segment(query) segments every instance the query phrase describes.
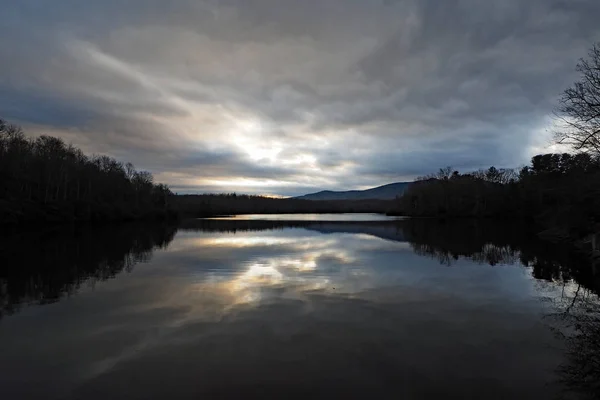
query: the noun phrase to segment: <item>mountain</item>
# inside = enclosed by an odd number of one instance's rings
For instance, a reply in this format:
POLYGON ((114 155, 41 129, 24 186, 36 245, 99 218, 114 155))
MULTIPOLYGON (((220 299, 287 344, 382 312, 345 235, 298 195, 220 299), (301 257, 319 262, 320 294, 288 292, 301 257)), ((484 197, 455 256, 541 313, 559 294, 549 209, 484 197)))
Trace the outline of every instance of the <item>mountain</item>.
POLYGON ((412 182, 397 182, 369 189, 363 190, 337 191, 329 191, 327 190, 296 197, 297 199, 314 200, 358 200, 371 199, 390 200, 402 195, 406 189, 412 182))

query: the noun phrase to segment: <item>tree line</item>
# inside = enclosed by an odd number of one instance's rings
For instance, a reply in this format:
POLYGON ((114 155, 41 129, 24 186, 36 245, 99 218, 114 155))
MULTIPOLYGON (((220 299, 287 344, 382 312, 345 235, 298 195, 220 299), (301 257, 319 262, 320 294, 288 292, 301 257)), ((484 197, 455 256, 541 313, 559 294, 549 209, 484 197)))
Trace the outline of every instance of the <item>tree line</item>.
POLYGON ((551 228, 562 235, 579 237, 596 230, 600 221, 600 157, 585 153, 573 154, 565 153, 538 155, 532 158, 531 164, 518 170, 498 169, 494 167, 484 170, 462 174, 449 168, 441 169, 437 174, 425 177, 411 185, 400 200, 400 208, 405 214, 414 216, 457 217, 487 217, 532 219, 546 228, 551 228))
POLYGON ((0 119, 0 224, 40 221, 68 221, 125 220, 167 215, 169 211, 169 200, 171 193, 168 187, 162 184, 154 184, 152 174, 146 171, 137 171, 131 163, 124 164, 110 157, 103 155, 86 156, 80 149, 72 145, 68 145, 60 138, 43 135, 36 138, 27 137, 21 128, 0 119))
POLYGON ((587 59, 581 59, 576 69, 581 73, 580 80, 564 92, 556 115, 562 124, 556 135, 557 142, 571 145, 578 154, 548 154, 535 156, 529 165, 520 169, 498 169, 494 167, 469 173, 461 173, 449 167, 441 169, 438 173, 417 179, 398 201, 371 200, 351 201, 315 201, 295 199, 279 199, 231 194, 174 196, 166 185, 154 184, 152 175, 145 171, 136 171, 131 163, 124 164, 107 156, 87 156, 79 149, 55 137, 43 136, 34 139, 26 137, 21 128, 0 119, 0 224, 33 221, 91 221, 124 220, 157 216, 176 215, 198 217, 235 214, 266 213, 384 212, 417 216, 460 217, 508 217, 531 218, 566 236, 579 235, 598 230, 600 189, 600 43, 592 46, 587 59))
POLYGON ((399 201, 400 213, 417 216, 465 217, 463 216, 530 218, 547 228, 550 236, 576 239, 600 229, 600 43, 593 46, 586 58, 579 61, 576 68, 580 73, 580 79, 564 92, 556 112, 559 127, 555 134, 557 142, 571 146, 573 153, 536 155, 529 165, 517 170, 491 168, 463 174, 449 167, 440 169, 438 173, 418 179, 399 201))
POLYGON ((205 217, 244 214, 270 214, 293 213, 385 213, 395 207, 395 202, 391 200, 310 200, 290 198, 276 198, 260 196, 232 194, 178 195, 172 198, 172 204, 180 216, 187 217, 205 217))
POLYGON ((387 212, 395 205, 392 201, 383 200, 329 201, 315 201, 232 194, 174 195, 165 184, 154 184, 152 174, 146 171, 137 171, 131 163, 123 163, 105 155, 86 156, 81 149, 66 143, 60 138, 43 135, 36 138, 27 137, 21 128, 0 119, 0 225, 28 222, 104 221, 118 221, 157 217, 204 217, 222 215, 262 213, 329 213, 352 212, 387 212))

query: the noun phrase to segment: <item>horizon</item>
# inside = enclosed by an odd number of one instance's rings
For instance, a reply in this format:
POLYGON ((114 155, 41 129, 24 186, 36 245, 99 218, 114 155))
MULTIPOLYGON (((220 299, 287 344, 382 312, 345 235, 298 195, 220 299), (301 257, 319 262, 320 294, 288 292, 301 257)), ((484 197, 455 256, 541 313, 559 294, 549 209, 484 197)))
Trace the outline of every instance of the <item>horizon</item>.
POLYGON ((177 192, 174 194, 183 195, 226 195, 230 194, 258 196, 270 198, 278 198, 283 199, 288 198, 301 197, 305 195, 318 193, 323 192, 340 192, 340 193, 352 191, 364 191, 372 189, 376 189, 381 187, 396 184, 417 182, 417 177, 413 180, 407 181, 392 182, 379 185, 371 187, 367 187, 363 186, 359 188, 351 188, 346 190, 342 189, 338 190, 322 189, 318 189, 313 192, 296 195, 289 196, 270 193, 247 193, 232 191, 234 192, 221 192, 217 191, 209 192, 191 192, 181 193, 177 192))
POLYGON ((333 0, 324 4, 290 1, 187 0, 171 4, 145 1, 80 3, 69 0, 1 2, 5 32, 0 39, 0 49, 12 61, 0 64, 0 117, 22 126, 29 135, 55 135, 89 153, 105 154, 153 173, 156 180, 180 194, 237 193, 292 197, 322 191, 362 190, 398 182, 409 182, 448 165, 463 173, 487 167, 514 168, 528 163, 533 154, 564 151, 552 142, 553 113, 561 93, 579 77, 574 65, 600 37, 596 16, 600 14, 600 2, 590 0, 576 2, 510 0, 496 4, 473 0, 454 2, 387 0, 370 2, 333 0))

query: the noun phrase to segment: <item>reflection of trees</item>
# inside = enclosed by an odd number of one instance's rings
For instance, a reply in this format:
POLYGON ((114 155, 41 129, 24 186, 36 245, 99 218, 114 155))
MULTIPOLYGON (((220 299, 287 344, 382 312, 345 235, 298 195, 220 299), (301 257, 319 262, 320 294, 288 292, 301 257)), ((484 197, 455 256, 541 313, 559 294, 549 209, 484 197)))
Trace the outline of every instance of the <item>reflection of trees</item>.
POLYGON ((518 254, 519 244, 526 236, 521 227, 514 225, 509 225, 471 220, 466 220, 455 222, 451 222, 427 219, 403 220, 403 227, 404 233, 415 253, 425 256, 430 256, 437 259, 442 263, 448 265, 462 257, 470 259, 475 262, 493 265, 501 263, 511 263, 518 260, 518 254))
POLYGON ((420 255, 436 258, 443 264, 449 265, 460 258, 466 258, 479 263, 492 265, 503 264, 511 264, 519 261, 523 264, 532 268, 532 274, 536 279, 566 282, 575 280, 584 287, 597 292, 600 287, 600 282, 594 271, 591 260, 583 254, 574 252, 572 248, 542 241, 525 226, 517 224, 502 224, 497 222, 469 220, 449 222, 426 219, 402 220, 404 235, 415 252, 420 255))
POLYGON ((431 220, 409 220, 403 222, 405 235, 417 254, 433 257, 448 265, 462 257, 484 264, 513 263, 517 261, 532 268, 532 274, 535 279, 562 283, 563 287, 562 295, 558 299, 552 298, 560 311, 552 315, 557 323, 554 330, 565 340, 567 352, 567 360, 560 369, 560 377, 566 388, 573 392, 595 398, 600 398, 600 301, 598 297, 600 290, 600 280, 595 272, 597 267, 589 257, 556 244, 552 244, 539 240, 522 226, 511 224, 503 225, 496 222, 474 221, 442 222, 431 220))
POLYGON ((592 399, 600 398, 600 300, 596 294, 578 284, 569 296, 564 293, 556 302, 557 312, 549 316, 554 319, 555 331, 559 337, 563 339, 566 346, 566 361, 559 369, 560 380, 568 391, 592 399))
POLYGON ((214 232, 229 232, 270 230, 296 227, 310 229, 326 233, 342 232, 363 233, 389 240, 408 241, 416 254, 437 258, 442 264, 449 265, 460 258, 465 258, 478 263, 491 265, 521 263, 532 268, 532 274, 536 279, 567 282, 575 280, 590 289, 600 288, 600 280, 592 267, 590 259, 568 247, 546 242, 538 239, 531 227, 522 224, 470 219, 449 221, 433 219, 417 219, 374 221, 306 221, 260 220, 221 220, 197 219, 183 222, 180 226, 181 229, 214 232))
POLYGON ((250 231, 272 230, 290 228, 303 228, 327 234, 332 233, 362 233, 388 240, 399 241, 404 241, 402 233, 402 226, 394 220, 370 221, 322 221, 300 220, 293 221, 277 220, 261 220, 225 219, 221 220, 201 219, 184 221, 179 227, 186 230, 213 232, 227 232, 232 233, 250 231))
POLYGON ((280 229, 296 227, 307 227, 316 223, 313 221, 305 221, 299 220, 295 221, 273 220, 260 220, 226 219, 189 219, 181 222, 179 228, 187 230, 213 232, 224 232, 235 233, 238 231, 256 231, 280 229))
POLYGON ((562 283, 563 287, 562 295, 558 298, 550 297, 560 311, 554 314, 554 330, 565 341, 567 359, 559 371, 562 382, 569 391, 592 398, 600 398, 600 301, 598 297, 600 290, 600 281, 596 272, 598 262, 569 248, 539 240, 524 227, 513 224, 502 225, 497 222, 473 221, 441 222, 433 220, 403 220, 404 234, 417 254, 436 258, 442 263, 448 265, 462 257, 484 264, 513 263, 517 261, 530 267, 535 279, 562 283))
POLYGON ((455 262, 462 256, 480 264, 486 263, 492 265, 508 263, 513 263, 519 260, 518 253, 516 250, 508 246, 497 246, 490 243, 484 244, 480 250, 468 255, 461 255, 445 249, 440 249, 428 244, 418 243, 411 243, 411 246, 416 254, 427 256, 431 256, 438 259, 441 263, 450 266, 454 260, 455 262))
POLYGON ((48 231, 41 233, 22 233, 0 238, 0 312, 0 316, 18 311, 20 305, 28 303, 42 304, 55 302, 64 296, 74 294, 84 282, 93 283, 111 278, 124 270, 130 272, 136 263, 147 262, 151 257, 153 249, 166 247, 174 237, 176 228, 163 226, 135 224, 115 227, 73 229, 48 231))

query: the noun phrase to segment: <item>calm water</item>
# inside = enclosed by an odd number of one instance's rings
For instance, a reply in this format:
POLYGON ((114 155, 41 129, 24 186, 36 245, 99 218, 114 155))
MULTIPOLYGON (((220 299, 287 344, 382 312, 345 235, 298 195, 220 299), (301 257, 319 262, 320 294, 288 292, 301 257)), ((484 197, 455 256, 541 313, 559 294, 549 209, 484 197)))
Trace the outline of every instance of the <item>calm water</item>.
POLYGON ((594 273, 577 257, 535 240, 524 227, 467 222, 457 223, 388 219, 374 215, 338 216, 275 216, 186 221, 180 227, 137 225, 98 229, 7 234, 0 249, 0 387, 1 399, 51 399, 284 398, 505 399, 555 398, 563 390, 564 363, 573 362, 568 341, 556 334, 581 301, 594 302, 594 273))
POLYGON ((338 213, 336 214, 271 214, 267 215, 263 214, 253 214, 239 215, 227 217, 223 217, 207 218, 210 220, 255 220, 282 221, 318 221, 331 222, 335 221, 340 222, 349 221, 358 222, 387 221, 404 219, 404 217, 389 217, 382 214, 366 213, 358 214, 338 213))

